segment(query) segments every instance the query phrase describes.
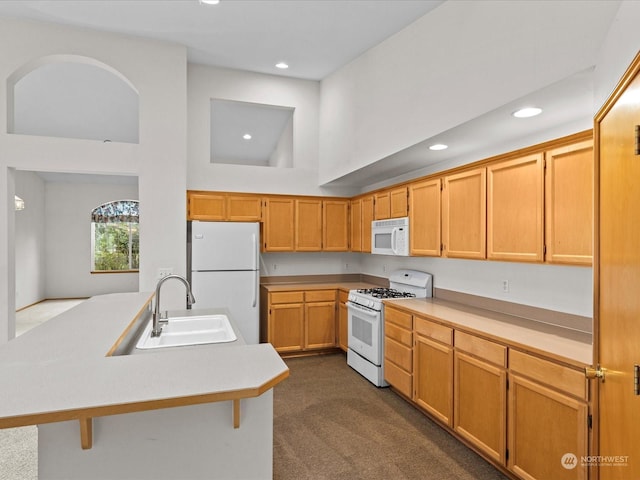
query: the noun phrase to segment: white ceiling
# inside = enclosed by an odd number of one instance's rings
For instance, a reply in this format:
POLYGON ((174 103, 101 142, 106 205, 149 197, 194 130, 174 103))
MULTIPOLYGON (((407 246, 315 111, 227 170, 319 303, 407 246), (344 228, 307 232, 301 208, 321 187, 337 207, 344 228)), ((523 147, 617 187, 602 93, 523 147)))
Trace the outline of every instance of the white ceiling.
POLYGON ((31 19, 170 41, 187 46, 189 62, 307 79, 320 80, 441 4, 444 0, 224 0, 214 6, 203 5, 197 0, 1 0, 0 15, 31 19), (282 60, 291 66, 288 70, 279 70, 274 65, 282 60))
MULTIPOLYGON (((307 79, 320 80, 438 6, 443 1, 435 0, 223 0, 216 6, 201 6, 197 0, 54 0, 1 0, 0 16, 18 17, 164 40, 186 45, 190 62, 307 79), (292 66, 287 70, 278 70, 274 64, 284 60, 292 66)), ((540 132, 541 142, 545 133, 576 125, 583 129, 589 128, 593 109, 593 69, 589 69, 530 94, 479 117, 332 181, 330 185, 364 187, 415 171, 461 163, 484 157, 468 158, 471 154, 487 156, 521 146, 518 142, 529 142, 533 132, 540 132), (516 120, 509 114, 520 106, 537 104, 545 109, 542 115, 534 119, 516 120), (434 142, 448 143, 451 148, 440 152, 432 152, 426 148, 434 142)), ((615 11, 619 2, 611 0, 611 12, 615 11)))

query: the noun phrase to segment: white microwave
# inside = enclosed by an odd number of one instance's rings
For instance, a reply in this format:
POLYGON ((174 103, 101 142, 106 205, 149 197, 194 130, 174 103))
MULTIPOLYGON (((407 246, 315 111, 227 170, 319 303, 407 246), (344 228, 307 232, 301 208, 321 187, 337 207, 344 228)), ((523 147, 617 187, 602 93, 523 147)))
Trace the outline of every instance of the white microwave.
POLYGON ((376 220, 372 221, 372 232, 371 239, 372 243, 371 250, 371 254, 376 254, 402 256, 409 256, 409 221, 408 217, 399 218, 384 220, 376 220))

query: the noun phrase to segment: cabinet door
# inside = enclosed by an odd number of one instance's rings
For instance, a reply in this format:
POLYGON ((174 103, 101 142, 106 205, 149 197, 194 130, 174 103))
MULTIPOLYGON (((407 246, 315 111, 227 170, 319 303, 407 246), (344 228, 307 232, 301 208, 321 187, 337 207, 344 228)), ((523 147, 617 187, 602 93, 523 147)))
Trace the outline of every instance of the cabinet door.
POLYGON ((336 305, 334 300, 330 302, 317 302, 305 304, 305 349, 331 348, 336 346, 336 319, 335 315, 336 305))
POLYGON ((506 370, 461 352, 455 351, 455 366, 454 397, 455 401, 454 420, 454 429, 463 437, 478 447, 498 463, 505 466, 506 444, 506 418, 507 414, 506 403, 507 392, 506 387, 506 370))
POLYGON ((345 353, 348 349, 348 310, 345 302, 348 300, 348 293, 341 291, 339 293, 338 318, 338 345, 345 353))
POLYGON ((375 220, 388 219, 391 215, 391 203, 390 192, 386 191, 387 192, 380 192, 375 194, 375 210, 374 214, 375 220))
POLYGON ((587 440, 587 419, 588 411, 586 403, 555 391, 516 375, 511 375, 509 390, 509 453, 508 468, 521 477, 530 480, 582 480, 587 478, 588 466, 581 466, 580 457, 588 455, 587 440))
POLYGON ((226 213, 226 217, 229 221, 248 222, 257 222, 261 220, 262 216, 262 197, 257 195, 229 195, 227 198, 226 213))
POLYGON ((442 197, 443 197, 442 216, 443 256, 458 258, 485 259, 486 255, 486 172, 485 168, 480 168, 445 177, 443 181, 442 197))
POLYGON ((362 243, 363 237, 362 212, 362 199, 358 199, 356 200, 352 200, 350 204, 350 249, 354 252, 361 252, 363 247, 362 243))
POLYGON ((294 200, 290 198, 266 198, 265 203, 264 238, 264 247, 265 251, 294 251, 294 200))
POLYGON ((593 162, 593 141, 589 140, 581 143, 560 148, 546 152, 545 189, 546 201, 545 258, 547 262, 586 265, 592 264, 593 208, 594 171, 593 162))
POLYGON ((349 251, 349 200, 323 200, 323 221, 322 225, 323 239, 323 251, 349 251))
POLYGON ((269 321, 269 329, 268 340, 278 352, 298 351, 303 349, 304 325, 304 304, 298 303, 296 304, 278 304, 270 306, 269 321))
POLYGON ((362 208, 361 216, 362 222, 362 253, 370 253, 372 240, 371 229, 371 225, 374 218, 374 201, 373 196, 363 197, 361 204, 362 208))
POLYGON ((417 334, 415 338, 414 355, 414 401, 421 407, 447 425, 452 427, 453 361, 453 348, 417 334))
POLYGON ((408 194, 407 187, 399 187, 401 188, 394 189, 389 192, 390 204, 390 218, 399 218, 407 216, 408 204, 408 194))
POLYGON ((440 224, 441 196, 440 178, 433 180, 415 183, 409 185, 409 208, 410 230, 410 255, 440 256, 441 238, 440 224))
POLYGON ((322 200, 318 199, 295 199, 295 251, 318 251, 322 250, 322 200))
POLYGON ((222 221, 226 219, 226 199, 224 194, 211 193, 207 192, 188 192, 188 196, 187 203, 188 207, 187 218, 190 220, 215 221, 222 221))
POLYGON ((487 207, 487 255, 489 259, 500 260, 531 261, 543 261, 543 195, 544 191, 543 172, 543 154, 539 153, 518 159, 498 163, 487 167, 488 182, 487 207))

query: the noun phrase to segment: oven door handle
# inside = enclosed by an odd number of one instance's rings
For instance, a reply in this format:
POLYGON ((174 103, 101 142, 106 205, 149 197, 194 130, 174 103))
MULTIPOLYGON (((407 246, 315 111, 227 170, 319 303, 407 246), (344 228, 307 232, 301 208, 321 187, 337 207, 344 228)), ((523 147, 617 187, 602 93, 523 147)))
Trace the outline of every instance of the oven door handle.
POLYGON ((375 310, 369 309, 353 303, 351 302, 347 302, 347 307, 352 308, 357 311, 374 318, 378 316, 380 312, 375 310))

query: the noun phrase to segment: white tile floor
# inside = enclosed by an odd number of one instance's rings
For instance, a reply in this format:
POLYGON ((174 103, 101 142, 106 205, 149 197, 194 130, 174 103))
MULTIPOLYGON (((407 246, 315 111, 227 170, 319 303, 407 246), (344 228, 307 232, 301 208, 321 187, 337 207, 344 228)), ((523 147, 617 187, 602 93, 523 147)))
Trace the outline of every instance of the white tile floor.
POLYGON ((16 337, 37 326, 84 301, 84 299, 56 299, 52 300, 46 300, 16 312, 16 337))

